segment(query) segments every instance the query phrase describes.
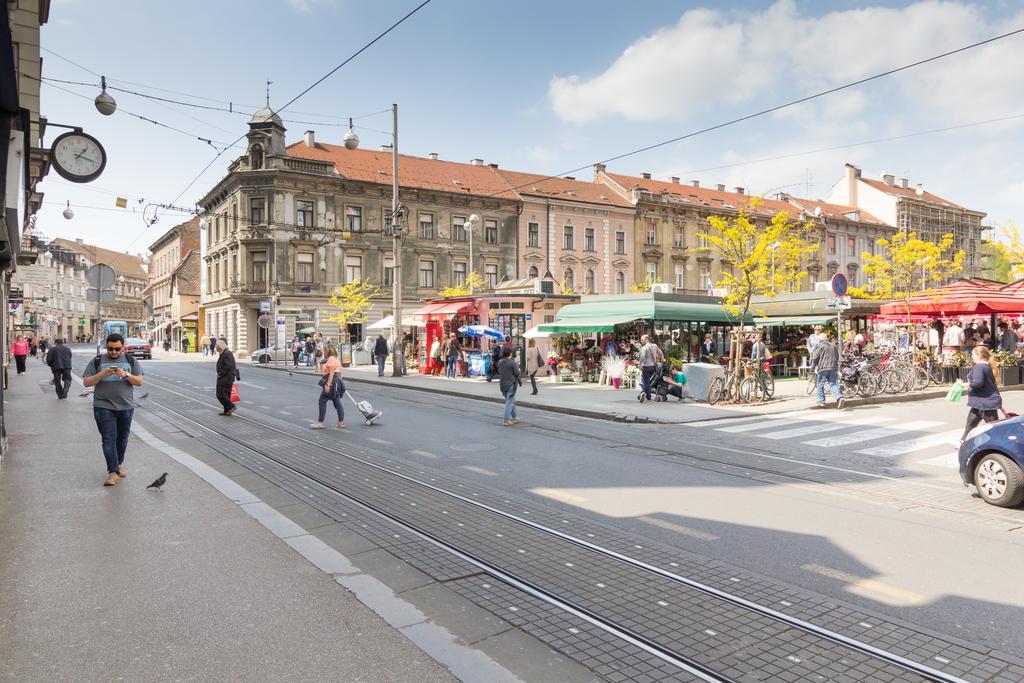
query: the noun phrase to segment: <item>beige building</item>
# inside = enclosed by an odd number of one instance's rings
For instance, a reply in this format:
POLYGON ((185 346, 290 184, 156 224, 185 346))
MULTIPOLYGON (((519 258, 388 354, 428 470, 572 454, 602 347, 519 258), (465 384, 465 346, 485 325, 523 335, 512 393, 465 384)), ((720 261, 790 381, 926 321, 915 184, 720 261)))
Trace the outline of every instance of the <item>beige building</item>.
POLYGON ((200 266, 200 238, 199 219, 197 217, 170 229, 149 246, 149 285, 144 294, 150 306, 149 328, 154 344, 161 344, 168 339, 174 349, 180 349, 183 335, 190 338, 190 350, 196 350, 195 340, 198 324, 200 286, 199 282, 200 266))
POLYGON ((123 253, 84 243, 82 239, 70 240, 58 238, 50 242, 51 246, 73 254, 85 268, 98 264, 105 264, 114 269, 116 276, 114 288, 115 300, 110 303, 103 303, 97 319, 96 302, 86 307, 90 322, 88 334, 95 334, 96 322, 106 320, 123 320, 127 322, 130 334, 142 334, 147 328, 143 302, 143 293, 148 285, 148 273, 142 255, 123 253))
POLYGON ((952 234, 954 239, 953 250, 963 250, 965 255, 964 270, 952 277, 978 277, 981 273, 981 222, 986 213, 958 205, 925 189, 922 184, 912 185, 907 178, 897 178, 890 174, 883 174, 880 180, 864 178, 860 168, 847 163, 845 176, 833 186, 827 201, 866 211, 884 222, 902 230, 912 231, 921 239, 937 242, 947 233, 952 234))
MULTIPOLYGON (((363 279, 380 288, 367 322, 374 322, 391 313, 391 294, 394 272, 392 238, 382 233, 391 210, 391 154, 388 148, 347 150, 343 146, 318 142, 313 131, 307 131, 302 141, 286 146, 282 120, 268 108, 256 113, 249 124, 248 152, 231 163, 227 175, 198 202, 207 213, 203 252, 205 283, 202 298, 207 333, 226 338, 230 348, 244 352, 315 332, 337 339, 345 331, 354 341, 365 337, 364 325, 355 324, 342 331, 330 318, 335 312, 327 300, 340 284, 363 279), (283 334, 278 334, 276 321, 284 321, 283 334)), ((482 219, 473 238, 473 268, 490 284, 515 277, 519 200, 504 181, 479 159, 467 164, 401 154, 399 163, 400 201, 405 209, 402 272, 402 298, 410 311, 422 300, 436 296, 439 290, 464 279, 469 271, 469 236, 465 221, 474 213, 482 219)))
POLYGON ((35 263, 19 266, 12 278, 12 284, 23 291, 24 303, 13 315, 16 323, 22 331, 32 327, 36 335, 50 339, 63 338, 73 341, 86 339, 91 333, 96 317, 96 304, 86 304, 86 289, 85 266, 77 254, 52 243, 48 245, 36 244, 39 255, 35 263))

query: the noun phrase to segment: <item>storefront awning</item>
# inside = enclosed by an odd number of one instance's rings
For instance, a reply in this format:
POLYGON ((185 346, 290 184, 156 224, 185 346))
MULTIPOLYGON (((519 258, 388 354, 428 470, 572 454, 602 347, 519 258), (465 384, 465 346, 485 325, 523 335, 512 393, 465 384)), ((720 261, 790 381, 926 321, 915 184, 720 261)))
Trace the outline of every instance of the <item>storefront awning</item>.
POLYGON ((816 325, 823 325, 836 321, 836 315, 809 315, 807 316, 792 316, 781 318, 765 318, 756 320, 755 323, 758 327, 774 327, 795 326, 793 327, 816 325))
MULTIPOLYGON (((554 324, 566 323, 577 319, 590 321, 614 318, 625 320, 685 321, 735 324, 737 319, 722 308, 719 303, 679 300, 666 296, 651 294, 636 294, 593 297, 583 303, 564 306, 559 310, 554 324)), ((752 322, 752 316, 748 316, 747 322, 752 322)))
POLYGON ((465 312, 472 309, 474 305, 472 301, 455 301, 453 302, 437 302, 428 304, 414 312, 413 316, 417 318, 425 318, 437 315, 452 315, 465 312))
POLYGON ((633 315, 588 319, 559 320, 552 323, 539 324, 535 329, 542 333, 557 334, 599 332, 612 332, 615 325, 619 325, 629 323, 636 319, 633 315))

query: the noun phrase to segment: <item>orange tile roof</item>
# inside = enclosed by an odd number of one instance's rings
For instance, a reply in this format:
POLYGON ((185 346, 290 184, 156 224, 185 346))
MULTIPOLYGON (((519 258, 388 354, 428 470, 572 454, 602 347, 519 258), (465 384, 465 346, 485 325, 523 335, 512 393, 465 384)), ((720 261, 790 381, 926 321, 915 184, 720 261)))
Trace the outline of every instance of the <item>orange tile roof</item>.
POLYGON ((522 196, 538 196, 556 198, 563 200, 585 202, 632 209, 632 204, 603 184, 564 178, 550 178, 540 174, 512 171, 498 168, 492 170, 507 182, 511 190, 522 196))
POLYGON ((887 194, 902 196, 914 199, 926 201, 939 204, 945 206, 955 208, 965 209, 966 208, 927 191, 923 191, 921 195, 918 195, 916 188, 904 188, 898 185, 888 185, 882 181, 861 177, 860 180, 873 187, 887 194))
POLYGON ((93 264, 102 263, 109 265, 119 274, 134 278, 148 279, 148 271, 140 258, 134 255, 110 250, 90 244, 80 244, 75 241, 62 238, 54 238, 51 243, 71 252, 83 255, 93 264))
POLYGON ((842 220, 848 220, 866 223, 872 223, 880 225, 889 225, 864 210, 849 206, 829 203, 817 200, 794 197, 786 194, 785 199, 795 206, 812 215, 816 208, 821 208, 821 215, 842 220), (860 216, 856 219, 843 214, 855 212, 860 216))
MULTIPOLYGON (((722 208, 738 210, 747 205, 754 196, 703 187, 694 187, 689 184, 676 183, 635 177, 606 172, 607 176, 628 191, 637 188, 657 194, 666 193, 699 208, 721 209, 722 208)), ((757 198, 759 202, 758 206, 751 209, 750 213, 770 215, 783 211, 793 214, 797 213, 789 203, 778 200, 763 198, 757 198)))
MULTIPOLYGON (((400 186, 478 196, 489 196, 505 199, 518 200, 518 196, 509 189, 509 185, 488 166, 439 160, 399 154, 399 175, 400 186)), ((392 153, 362 149, 348 150, 343 146, 318 143, 312 149, 303 142, 296 142, 286 148, 288 156, 332 163, 341 177, 359 181, 387 184, 392 182, 392 153)))

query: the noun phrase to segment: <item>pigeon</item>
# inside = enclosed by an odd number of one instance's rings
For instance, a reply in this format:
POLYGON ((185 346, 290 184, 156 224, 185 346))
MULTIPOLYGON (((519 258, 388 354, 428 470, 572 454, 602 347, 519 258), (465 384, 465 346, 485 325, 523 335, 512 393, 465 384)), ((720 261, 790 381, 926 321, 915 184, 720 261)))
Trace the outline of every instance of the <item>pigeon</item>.
POLYGON ((158 478, 148 486, 146 488, 147 490, 151 488, 155 488, 159 491, 162 491, 162 487, 165 485, 167 477, 167 473, 165 472, 158 478))
POLYGON ((88 397, 92 395, 92 392, 88 391, 87 391, 80 394, 80 397, 88 397))
POLYGON ((138 398, 140 399, 140 400, 148 398, 149 394, 149 392, 147 392, 138 398))

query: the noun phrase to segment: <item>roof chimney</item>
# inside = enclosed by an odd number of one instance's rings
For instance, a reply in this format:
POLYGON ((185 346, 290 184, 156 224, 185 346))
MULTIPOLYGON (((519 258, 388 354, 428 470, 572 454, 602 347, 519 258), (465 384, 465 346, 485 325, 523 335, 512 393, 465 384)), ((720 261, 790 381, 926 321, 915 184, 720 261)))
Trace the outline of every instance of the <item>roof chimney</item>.
POLYGON ((471 160, 471 164, 475 166, 481 166, 484 164, 483 160, 478 158, 475 158, 471 160))
POLYGON ((917 196, 923 196, 925 191, 922 184, 918 183, 915 188, 915 192, 917 196))
POLYGON ((643 179, 650 180, 652 175, 648 172, 645 172, 640 174, 643 179))
POLYGON ((379 148, 379 151, 384 152, 390 152, 391 150, 391 145, 389 144, 381 144, 379 148))
POLYGON ((846 166, 847 193, 847 201, 850 206, 858 207, 858 180, 861 175, 860 169, 851 164, 847 163, 846 166))
POLYGON ((716 185, 716 189, 721 192, 724 192, 725 190, 725 185, 720 183, 716 185))
POLYGON ((309 148, 315 148, 316 145, 315 140, 315 134, 313 130, 307 130, 304 135, 305 141, 305 145, 309 148))
POLYGON ((431 160, 438 160, 438 153, 434 152, 432 152, 428 155, 431 160))
POLYGON ((84 240, 81 238, 76 238, 75 241, 78 245, 84 245, 84 240))
POLYGON ((883 174, 882 177, 883 181, 886 185, 891 186, 895 185, 895 176, 892 174, 883 174))
POLYGON ((679 184, 680 182, 680 178, 678 177, 671 177, 670 180, 672 184, 679 184))
POLYGON ((908 179, 906 178, 903 178, 899 179, 899 186, 904 189, 908 189, 909 183, 908 179))
POLYGON ((497 169, 498 168, 498 164, 496 163, 489 163, 488 166, 489 167, 493 169, 497 169))
POLYGON ((595 177, 599 174, 606 172, 606 165, 599 163, 593 165, 595 177))
POLYGON ((745 194, 745 188, 740 186, 736 186, 735 188, 734 186, 734 191, 738 194, 745 194))
POLYGON ((572 181, 575 181, 576 179, 575 177, 571 176, 565 176, 564 179, 572 181))
POLYGON ((700 181, 698 180, 691 180, 690 182, 691 186, 695 188, 699 188, 700 186, 700 181))

